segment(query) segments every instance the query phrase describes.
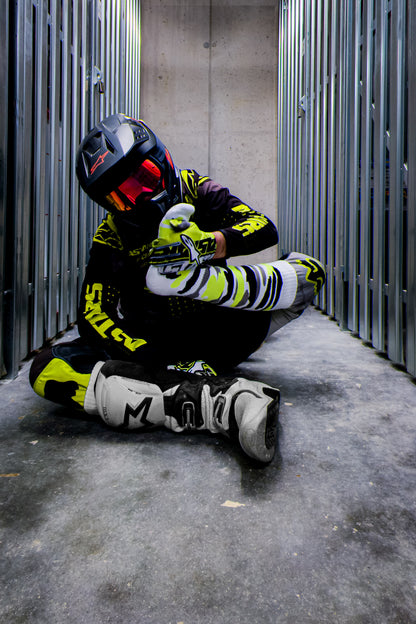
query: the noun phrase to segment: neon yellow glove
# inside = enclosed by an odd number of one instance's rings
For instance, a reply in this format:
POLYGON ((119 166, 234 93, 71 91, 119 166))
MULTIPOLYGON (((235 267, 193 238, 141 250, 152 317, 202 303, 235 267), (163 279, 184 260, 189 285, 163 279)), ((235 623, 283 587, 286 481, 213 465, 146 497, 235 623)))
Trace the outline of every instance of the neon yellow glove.
POLYGON ((213 258, 217 245, 214 233, 201 231, 197 225, 189 220, 195 210, 193 205, 182 203, 174 206, 168 210, 159 226, 158 238, 152 244, 153 249, 149 264, 157 267, 160 273, 164 274, 171 273, 176 273, 204 263, 213 258))

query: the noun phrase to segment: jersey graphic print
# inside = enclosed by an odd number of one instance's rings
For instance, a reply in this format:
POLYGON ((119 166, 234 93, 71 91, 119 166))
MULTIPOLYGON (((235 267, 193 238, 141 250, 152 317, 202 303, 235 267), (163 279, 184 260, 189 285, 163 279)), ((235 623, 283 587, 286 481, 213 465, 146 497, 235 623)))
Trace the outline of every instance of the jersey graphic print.
POLYGON ((322 265, 318 261, 311 257, 296 260, 296 263, 306 268, 307 270, 305 277, 306 281, 310 282, 314 287, 314 294, 317 295, 320 290, 325 282, 325 272, 322 265))
MULTIPOLYGON (((215 304, 229 307, 256 310, 265 310, 274 309, 279 299, 282 286, 281 273, 271 265, 236 266, 232 266, 225 269, 216 266, 204 267, 201 271, 197 269, 185 280, 181 283, 178 291, 179 295, 208 301, 215 304)), ((179 275, 176 281, 182 280, 179 275)))

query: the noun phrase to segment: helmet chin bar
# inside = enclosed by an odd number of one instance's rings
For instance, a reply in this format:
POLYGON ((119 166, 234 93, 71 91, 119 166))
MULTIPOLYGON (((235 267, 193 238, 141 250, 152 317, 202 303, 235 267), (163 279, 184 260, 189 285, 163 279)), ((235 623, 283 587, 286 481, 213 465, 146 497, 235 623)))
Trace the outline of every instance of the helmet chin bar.
POLYGON ((112 213, 116 218, 117 223, 121 226, 121 224, 130 228, 129 233, 137 238, 137 242, 146 243, 150 242, 157 237, 160 222, 171 205, 168 192, 164 190, 151 199, 136 204, 135 208, 128 212, 123 212, 117 211, 112 213))
POLYGON ((168 191, 164 190, 154 197, 147 201, 151 205, 151 209, 155 209, 160 211, 160 220, 170 207, 169 196, 168 191))

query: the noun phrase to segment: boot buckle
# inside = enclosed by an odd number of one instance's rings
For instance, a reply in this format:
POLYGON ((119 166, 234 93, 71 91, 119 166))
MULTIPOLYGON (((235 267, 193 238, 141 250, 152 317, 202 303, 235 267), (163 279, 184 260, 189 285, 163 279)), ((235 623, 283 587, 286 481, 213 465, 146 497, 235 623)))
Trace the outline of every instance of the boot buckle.
POLYGON ((185 401, 182 406, 182 410, 183 424, 187 430, 191 430, 196 428, 195 417, 195 406, 193 402, 189 401, 185 401))
POLYGON ((214 422, 216 422, 220 425, 222 425, 222 419, 226 403, 226 398, 221 395, 216 398, 216 400, 214 406, 214 412, 213 414, 214 422))

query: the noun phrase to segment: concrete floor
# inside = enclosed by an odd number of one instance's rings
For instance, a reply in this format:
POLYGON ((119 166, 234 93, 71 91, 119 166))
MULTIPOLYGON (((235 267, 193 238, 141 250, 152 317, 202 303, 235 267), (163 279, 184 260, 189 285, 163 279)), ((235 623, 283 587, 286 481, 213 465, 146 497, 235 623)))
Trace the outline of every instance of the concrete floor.
POLYGON ((163 430, 145 434, 114 432, 91 420, 81 418, 36 396, 28 385, 26 364, 16 381, 0 384, 0 478, 1 566, 0 620, 4 624, 32 623, 115 624, 416 624, 416 386, 412 379, 315 309, 311 309, 273 337, 239 370, 280 387, 282 393, 279 452, 272 465, 262 468, 255 467, 224 439, 206 435, 180 436, 163 430))

